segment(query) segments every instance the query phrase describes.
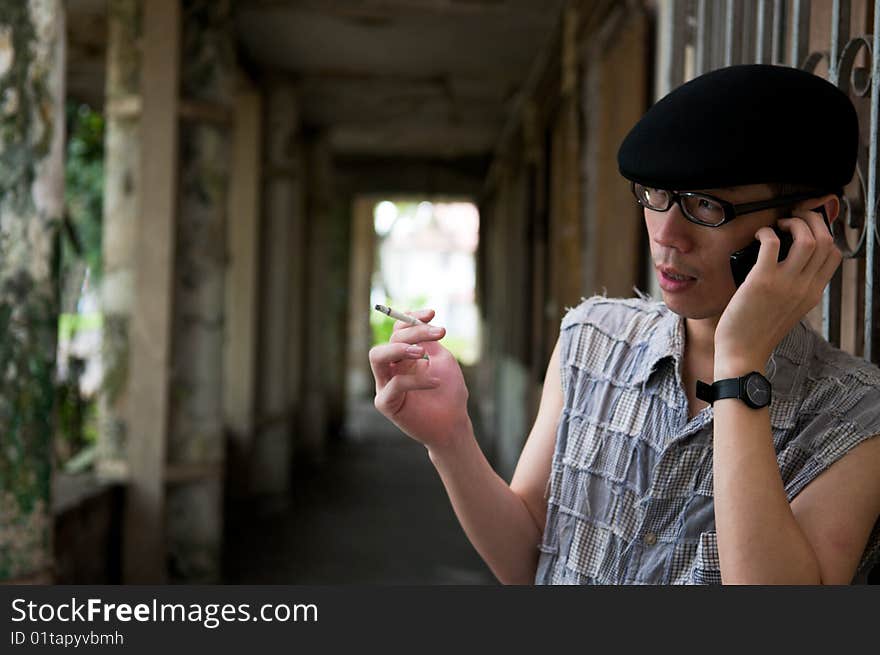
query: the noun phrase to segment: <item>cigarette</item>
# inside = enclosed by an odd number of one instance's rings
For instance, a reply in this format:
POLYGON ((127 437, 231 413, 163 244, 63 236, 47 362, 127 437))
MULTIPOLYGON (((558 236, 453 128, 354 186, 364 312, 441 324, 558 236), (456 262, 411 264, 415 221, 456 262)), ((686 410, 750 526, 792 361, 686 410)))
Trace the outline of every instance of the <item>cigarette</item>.
POLYGON ((402 313, 389 307, 379 304, 375 305, 375 309, 395 319, 414 325, 426 325, 424 322, 414 317, 402 313))
MULTIPOLYGON (((426 323, 414 317, 404 314, 389 307, 377 303, 374 308, 378 311, 398 320, 408 323, 411 325, 427 325, 426 323)), ((425 353, 421 359, 429 360, 427 353, 425 353)))

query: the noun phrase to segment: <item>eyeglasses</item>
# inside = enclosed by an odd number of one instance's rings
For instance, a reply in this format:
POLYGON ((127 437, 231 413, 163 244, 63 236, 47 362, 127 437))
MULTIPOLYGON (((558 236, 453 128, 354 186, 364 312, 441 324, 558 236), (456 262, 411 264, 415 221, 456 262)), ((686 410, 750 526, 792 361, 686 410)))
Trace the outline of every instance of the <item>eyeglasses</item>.
POLYGON ((738 204, 734 204, 711 195, 692 192, 680 192, 650 187, 634 182, 630 185, 632 192, 639 204, 652 210, 663 212, 668 211, 674 202, 678 204, 685 218, 694 223, 710 227, 718 227, 732 220, 737 216, 766 209, 780 207, 818 196, 815 192, 787 195, 760 201, 738 204))

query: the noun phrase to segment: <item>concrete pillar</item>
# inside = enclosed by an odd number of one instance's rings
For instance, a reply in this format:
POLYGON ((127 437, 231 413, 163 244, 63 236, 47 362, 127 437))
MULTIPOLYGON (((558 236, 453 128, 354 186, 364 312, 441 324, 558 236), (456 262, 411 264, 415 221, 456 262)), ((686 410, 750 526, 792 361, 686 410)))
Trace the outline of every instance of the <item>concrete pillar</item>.
POLYGON ((529 371, 527 318, 531 311, 530 306, 531 298, 520 290, 528 288, 527 267, 527 250, 531 245, 526 238, 527 211, 525 166, 517 165, 505 169, 498 187, 491 235, 494 254, 492 258, 494 289, 491 295, 492 300, 493 350, 495 426, 497 439, 494 450, 496 470, 503 478, 510 480, 515 469, 531 424, 533 413, 529 403, 529 371), (525 320, 510 320, 522 316, 525 320))
POLYGON ((621 29, 605 42, 598 37, 591 41, 589 50, 584 56, 584 80, 582 96, 586 150, 583 163, 584 217, 586 243, 583 285, 585 295, 607 291, 609 296, 631 297, 645 263, 650 257, 633 256, 644 251, 645 227, 642 213, 632 197, 628 182, 617 173, 616 156, 620 142, 648 107, 647 88, 648 69, 645 54, 647 46, 647 19, 641 12, 632 12, 621 29))
POLYGON ((302 317, 307 326, 305 408, 302 449, 309 460, 319 463, 325 459, 328 438, 341 432, 344 421, 346 328, 347 323, 351 214, 351 199, 337 196, 334 187, 333 160, 328 139, 324 134, 313 135, 307 146, 308 202, 308 237, 307 307, 320 309, 302 317))
POLYGON ((548 325, 544 341, 544 354, 548 358, 559 336, 559 323, 567 308, 578 304, 583 292, 583 275, 578 275, 584 268, 582 253, 582 225, 580 175, 582 135, 579 117, 577 86, 579 66, 577 57, 578 11, 570 6, 563 15, 561 60, 562 68, 559 108, 552 120, 550 147, 550 185, 549 258, 550 292, 547 310, 548 325))
POLYGON ((136 231, 137 248, 134 253, 134 275, 135 301, 129 323, 129 396, 138 400, 127 405, 126 414, 129 481, 126 494, 123 557, 123 579, 128 584, 163 583, 166 579, 165 484, 170 388, 172 301, 174 255, 176 232, 180 31, 180 0, 157 0, 145 4, 143 10, 141 134, 150 136, 141 140, 141 187, 151 191, 142 196, 136 231))
POLYGON ((370 296, 375 259, 376 238, 373 211, 378 198, 374 196, 359 196, 353 201, 352 216, 351 260, 349 282, 350 287, 348 315, 347 342, 346 393, 349 406, 359 403, 371 403, 375 391, 368 356, 372 341, 372 333, 370 325, 370 313, 374 311, 370 305, 370 296))
POLYGON ((290 280, 287 299, 287 372, 288 411, 290 418, 290 449, 295 462, 297 440, 302 431, 305 390, 310 383, 306 376, 306 335, 308 327, 304 320, 307 309, 308 261, 308 249, 307 236, 309 216, 308 206, 307 161, 301 137, 298 133, 294 150, 293 167, 296 173, 291 180, 291 192, 292 212, 288 219, 292 222, 288 235, 287 256, 291 261, 289 267, 290 280))
POLYGON ((5 2, 0 9, 0 114, 5 128, 0 133, 0 333, 4 334, 0 348, 0 440, 0 581, 51 582, 52 550, 50 496, 55 353, 58 316, 55 272, 55 243, 58 225, 63 212, 64 74, 64 15, 61 0, 5 2))
POLYGON ((248 491, 248 463, 253 445, 256 415, 257 357, 257 336, 259 309, 259 238, 260 234, 262 102, 258 91, 241 78, 235 100, 235 126, 231 164, 233 171, 229 185, 229 213, 227 227, 229 262, 226 279, 226 311, 223 368, 224 418, 230 450, 227 461, 227 494, 244 496, 248 491))
POLYGON ((565 308, 576 305, 583 294, 582 277, 575 272, 583 271, 580 178, 579 174, 581 133, 576 98, 569 96, 564 96, 552 128, 551 155, 551 193, 550 250, 553 254, 549 261, 551 270, 552 298, 555 312, 553 317, 556 329, 547 334, 549 353, 558 336, 558 322, 565 313, 565 308))
POLYGON ((234 55, 229 2, 161 0, 144 4, 143 34, 141 167, 143 187, 151 190, 142 197, 135 279, 136 298, 130 326, 129 392, 138 401, 129 405, 129 458, 130 480, 126 527, 125 582, 160 582, 165 580, 204 583, 219 581, 221 552, 224 448, 222 371, 225 297, 227 195, 233 114, 234 55))
POLYGON ((129 322, 134 294, 133 280, 136 227, 140 209, 141 178, 140 163, 140 130, 141 0, 110 0, 108 7, 108 34, 105 114, 106 118, 102 239, 103 277, 101 293, 103 320, 102 361, 104 376, 99 394, 99 436, 96 469, 103 478, 126 479, 127 473, 125 412, 128 399, 128 384, 129 322))
POLYGON ((300 373, 295 359, 300 356, 301 327, 291 309, 299 310, 300 300, 297 294, 301 286, 304 254, 302 237, 303 217, 298 202, 298 179, 301 174, 297 141, 299 124, 295 89, 288 80, 272 79, 266 87, 263 199, 263 219, 261 245, 259 348, 259 384, 256 404, 258 421, 251 461, 250 491, 259 494, 285 494, 289 488, 293 454, 294 404, 291 397, 300 373))
POLYGON ((526 286, 530 295, 527 314, 529 325, 527 350, 529 354, 530 381, 528 404, 532 411, 531 416, 536 416, 543 388, 543 381, 550 352, 545 352, 546 332, 558 333, 558 325, 548 325, 546 308, 548 232, 548 191, 546 183, 547 171, 545 152, 547 145, 544 141, 536 103, 532 100, 524 107, 523 126, 525 181, 526 188, 523 208, 527 213, 525 238, 529 246, 525 261, 527 265, 526 286))
POLYGON ((175 259, 171 403, 169 415, 167 541, 170 580, 192 583, 219 583, 222 539, 223 475, 225 451, 223 378, 224 333, 226 300, 225 283, 228 256, 226 238, 236 72, 230 0, 185 0, 183 4, 181 70, 181 114, 177 232, 175 259))

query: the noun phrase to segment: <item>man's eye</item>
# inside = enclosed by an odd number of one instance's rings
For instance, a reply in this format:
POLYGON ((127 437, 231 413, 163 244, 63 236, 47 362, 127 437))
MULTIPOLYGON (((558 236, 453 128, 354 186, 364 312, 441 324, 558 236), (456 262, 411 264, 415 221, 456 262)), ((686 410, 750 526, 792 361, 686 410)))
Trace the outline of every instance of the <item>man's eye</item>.
POLYGON ((719 208, 717 204, 711 201, 704 199, 700 199, 699 203, 700 208, 702 209, 715 210, 719 208))

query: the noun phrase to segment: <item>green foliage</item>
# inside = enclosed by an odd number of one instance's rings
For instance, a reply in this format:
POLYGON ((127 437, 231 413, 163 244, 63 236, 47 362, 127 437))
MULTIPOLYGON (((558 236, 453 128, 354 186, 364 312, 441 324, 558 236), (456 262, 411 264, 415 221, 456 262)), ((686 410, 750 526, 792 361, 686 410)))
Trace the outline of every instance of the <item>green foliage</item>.
POLYGON ((87 448, 96 445, 98 436, 98 421, 97 400, 83 397, 79 389, 80 379, 84 370, 85 361, 75 358, 70 358, 69 365, 71 372, 68 380, 57 384, 56 390, 57 423, 54 444, 55 458, 60 466, 66 466, 68 462, 87 448))
POLYGON ((79 381, 85 366, 85 361, 70 356, 68 365, 71 369, 69 379, 58 384, 56 389, 57 399, 57 414, 58 418, 57 433, 60 438, 56 442, 56 450, 61 443, 74 449, 76 444, 82 440, 83 409, 84 405, 78 389, 79 381))
POLYGON ((447 334, 441 341, 442 345, 463 365, 471 365, 476 362, 478 355, 476 344, 470 339, 447 334))
MULTIPOLYGON (((372 347, 389 341, 392 333, 395 320, 373 309, 370 314, 370 321, 373 337, 372 347)), ((385 298, 384 304, 399 311, 404 311, 424 308, 427 301, 427 297, 423 295, 410 299, 405 299, 398 301, 388 297, 385 298)))
MULTIPOLYGON (((461 362, 471 364, 476 360, 476 352, 475 345, 469 339, 461 338, 448 334, 440 341, 446 349, 461 362)), ((373 309, 370 314, 370 322, 373 340, 371 346, 388 343, 392 333, 395 320, 373 309)), ((412 310, 425 308, 427 303, 427 296, 422 295, 409 300, 399 301, 386 297, 384 304, 400 311, 412 310)))
MULTIPOLYGON (((96 445, 98 437, 98 422, 97 399, 83 395, 80 386, 87 362, 79 357, 69 356, 67 360, 68 373, 66 379, 55 382, 55 394, 57 418, 53 447, 57 463, 61 466, 66 466, 69 461, 88 447, 96 445)), ((59 322, 59 340, 72 341, 75 337, 78 330, 101 329, 103 317, 99 314, 84 315, 70 314, 61 314, 59 322)))
POLYGON ((393 329, 394 320, 389 317, 384 317, 378 312, 375 311, 370 314, 370 324, 372 329, 373 341, 372 346, 387 343, 390 339, 393 329))
POLYGON ((68 341, 72 339, 78 330, 90 330, 101 329, 103 326, 103 315, 99 313, 87 314, 78 314, 64 313, 59 316, 59 328, 58 337, 59 341, 68 341))
MULTIPOLYGON (((101 114, 84 105, 68 101, 66 109, 68 139, 65 166, 65 188, 66 224, 62 229, 61 251, 59 276, 62 290, 62 306, 72 310, 76 307, 85 272, 89 271, 91 285, 99 285, 102 269, 102 225, 104 169, 104 137, 105 123, 101 114)), ((83 397, 80 391, 80 380, 85 368, 85 361, 71 356, 67 364, 69 375, 67 380, 55 383, 57 422, 53 446, 57 463, 62 465, 88 445, 95 442, 97 435, 97 414, 95 401, 83 397)), ((79 330, 101 329, 103 317, 99 314, 85 315, 64 313, 59 316, 57 329, 59 342, 71 342, 79 330)))
POLYGON ((84 105, 68 102, 66 109, 69 135, 65 167, 65 201, 68 217, 75 233, 78 244, 74 244, 70 238, 64 238, 62 253, 62 278, 66 279, 76 261, 83 261, 91 272, 92 280, 98 282, 102 268, 101 239, 103 204, 104 160, 104 137, 105 121, 101 114, 84 105), (81 252, 77 252, 76 245, 80 246, 81 252))

